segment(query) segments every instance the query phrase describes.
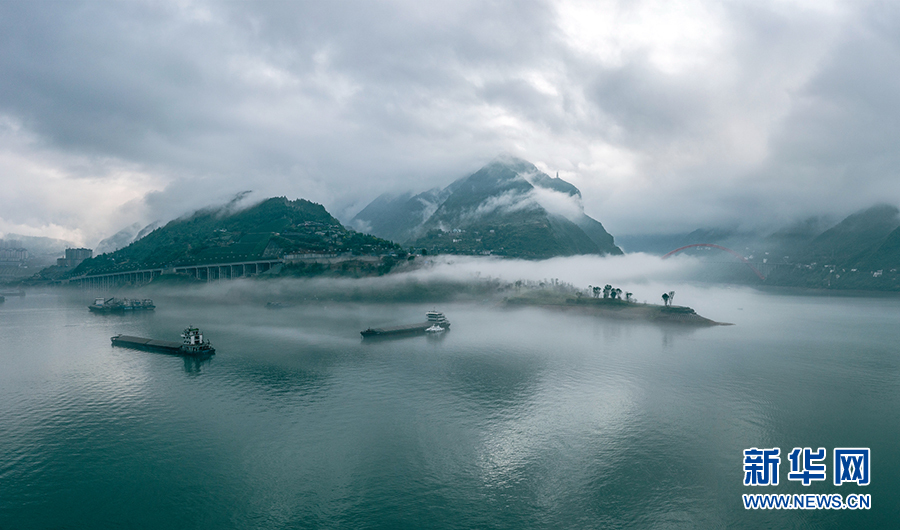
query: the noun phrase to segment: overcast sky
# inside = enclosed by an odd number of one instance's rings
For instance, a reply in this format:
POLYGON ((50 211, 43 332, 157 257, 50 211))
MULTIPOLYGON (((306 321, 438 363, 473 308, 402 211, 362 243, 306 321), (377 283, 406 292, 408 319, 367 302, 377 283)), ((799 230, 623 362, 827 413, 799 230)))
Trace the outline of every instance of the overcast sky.
POLYGON ((581 188, 586 210, 614 235, 677 231, 721 224, 758 225, 829 212, 844 214, 880 201, 900 203, 900 3, 853 1, 561 1, 227 2, 183 0, 135 2, 0 2, 0 232, 62 237, 87 246, 131 223, 167 219, 249 189, 258 197, 281 195, 318 201, 345 222, 380 192, 443 186, 504 153, 522 157, 581 188))

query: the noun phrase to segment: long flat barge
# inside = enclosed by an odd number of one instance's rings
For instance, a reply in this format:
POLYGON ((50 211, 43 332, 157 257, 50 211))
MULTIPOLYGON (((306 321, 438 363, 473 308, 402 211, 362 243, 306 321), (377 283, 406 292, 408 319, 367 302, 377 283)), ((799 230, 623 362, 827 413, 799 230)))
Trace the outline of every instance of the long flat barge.
POLYGON ((90 311, 100 313, 122 313, 138 311, 151 311, 155 309, 155 305, 151 299, 123 299, 111 298, 107 299, 101 298, 96 298, 93 304, 88 306, 90 311))
POLYGON ((444 329, 449 328, 450 323, 443 314, 435 311, 429 311, 427 314, 427 322, 384 328, 369 328, 360 332, 363 338, 380 337, 424 333, 433 326, 437 325, 444 329))
POLYGON ((124 347, 129 348, 177 355, 198 356, 209 356, 215 354, 215 349, 210 344, 208 340, 204 341, 203 336, 197 328, 189 327, 182 334, 183 342, 166 341, 126 335, 118 335, 111 337, 112 346, 124 347))
POLYGON ((168 353, 180 354, 182 344, 178 342, 157 340, 133 336, 119 335, 111 338, 113 346, 129 347, 129 348, 168 353))

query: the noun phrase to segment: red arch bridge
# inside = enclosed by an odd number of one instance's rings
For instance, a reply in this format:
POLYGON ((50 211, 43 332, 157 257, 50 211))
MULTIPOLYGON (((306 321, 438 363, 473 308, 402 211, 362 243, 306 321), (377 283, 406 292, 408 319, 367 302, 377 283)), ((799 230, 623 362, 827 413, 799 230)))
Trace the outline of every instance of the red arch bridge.
POLYGON ((749 267, 763 282, 766 278, 756 267, 740 254, 738 252, 722 246, 714 244, 699 243, 697 244, 692 244, 681 247, 671 251, 663 256, 662 259, 665 259, 679 252, 692 248, 702 247, 719 249, 729 253, 736 257, 749 267))

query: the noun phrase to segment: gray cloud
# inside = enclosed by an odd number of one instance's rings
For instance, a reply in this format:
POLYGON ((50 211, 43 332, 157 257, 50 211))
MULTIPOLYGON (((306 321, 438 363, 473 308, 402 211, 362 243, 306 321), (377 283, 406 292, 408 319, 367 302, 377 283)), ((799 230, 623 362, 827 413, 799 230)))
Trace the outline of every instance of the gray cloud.
POLYGON ((824 212, 846 213, 880 199, 900 204, 897 89, 900 82, 900 7, 885 3, 717 2, 455 2, 442 5, 417 2, 0 2, 0 231, 79 237, 88 245, 132 223, 170 218, 252 188, 256 196, 285 195, 318 201, 345 220, 381 192, 445 185, 505 151, 530 160, 581 187, 587 213, 600 219, 613 234, 689 229, 720 223, 773 223, 824 212))

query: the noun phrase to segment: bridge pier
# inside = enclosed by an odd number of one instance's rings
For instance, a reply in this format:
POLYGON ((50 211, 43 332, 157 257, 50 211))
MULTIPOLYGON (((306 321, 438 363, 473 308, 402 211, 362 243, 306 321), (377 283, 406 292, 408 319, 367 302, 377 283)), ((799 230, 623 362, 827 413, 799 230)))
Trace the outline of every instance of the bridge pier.
MULTIPOLYGON (((281 263, 281 260, 262 260, 256 261, 237 263, 198 265, 172 268, 174 272, 186 274, 193 278, 203 281, 210 282, 228 279, 234 279, 256 275, 271 269, 274 264, 281 263)), ((93 290, 107 291, 118 286, 130 284, 136 287, 151 282, 166 272, 162 269, 148 269, 143 270, 102 274, 71 279, 70 282, 78 282, 82 288, 93 290)))

